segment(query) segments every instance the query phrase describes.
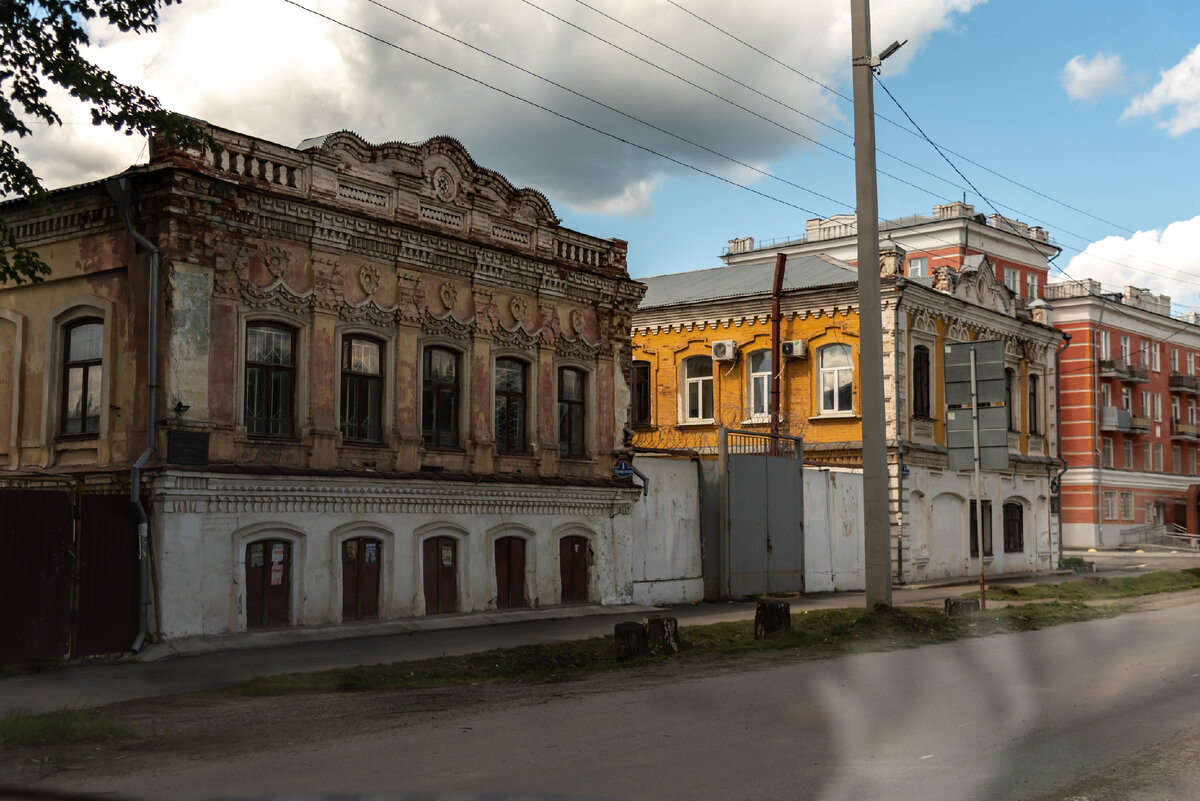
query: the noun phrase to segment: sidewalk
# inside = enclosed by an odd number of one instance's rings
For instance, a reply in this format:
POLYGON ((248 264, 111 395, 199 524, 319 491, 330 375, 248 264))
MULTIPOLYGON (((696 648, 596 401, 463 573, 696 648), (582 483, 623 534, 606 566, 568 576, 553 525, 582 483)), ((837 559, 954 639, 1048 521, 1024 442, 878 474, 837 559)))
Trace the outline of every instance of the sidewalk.
MULTIPOLYGON (((571 640, 608 635, 619 621, 639 621, 650 612, 674 616, 685 626, 754 618, 754 601, 708 602, 664 608, 632 605, 616 607, 579 606, 430 617, 397 621, 285 629, 150 645, 137 656, 121 662, 83 661, 32 674, 0 677, 0 714, 17 709, 35 713, 55 711, 70 706, 97 706, 120 701, 216 689, 258 676, 456 655, 504 647, 571 640)), ((977 589, 977 579, 960 579, 942 584, 894 588, 893 601, 897 606, 934 602, 977 589)), ((863 606, 864 592, 812 594, 788 599, 793 610, 863 606)), ((987 583, 1026 583, 1063 580, 1062 572, 1035 576, 987 576, 987 583)))

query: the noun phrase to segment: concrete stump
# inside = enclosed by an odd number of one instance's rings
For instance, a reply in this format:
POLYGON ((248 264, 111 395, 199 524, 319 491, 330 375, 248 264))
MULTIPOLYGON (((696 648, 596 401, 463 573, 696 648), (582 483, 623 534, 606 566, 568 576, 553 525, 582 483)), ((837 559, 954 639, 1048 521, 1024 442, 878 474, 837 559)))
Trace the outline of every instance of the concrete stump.
POLYGON ((649 644, 646 627, 636 622, 623 622, 615 625, 614 632, 614 639, 617 661, 624 661, 649 655, 649 644))
POLYGON ((671 654, 678 653, 680 649, 680 642, 677 619, 673 617, 667 617, 656 615, 646 617, 643 621, 643 626, 647 634, 650 652, 654 654, 671 654))
POLYGON ((980 601, 977 599, 959 598, 947 598, 944 603, 945 605, 945 614, 949 617, 955 617, 969 614, 980 611, 980 601))
POLYGON ((779 636, 791 628, 790 605, 787 601, 770 599, 757 601, 754 628, 755 639, 772 638, 779 636))

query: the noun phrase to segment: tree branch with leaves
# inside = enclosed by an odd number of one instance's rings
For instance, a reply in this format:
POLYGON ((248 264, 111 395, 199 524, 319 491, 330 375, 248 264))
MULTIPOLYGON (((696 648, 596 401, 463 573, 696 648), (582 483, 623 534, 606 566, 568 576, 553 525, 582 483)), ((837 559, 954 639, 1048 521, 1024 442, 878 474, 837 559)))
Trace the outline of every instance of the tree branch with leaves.
MULTIPOLYGON (((86 26, 97 18, 125 33, 150 33, 156 30, 159 8, 179 0, 44 0, 40 2, 0 1, 0 129, 5 137, 0 143, 0 197, 27 198, 49 210, 48 194, 32 168, 22 159, 15 141, 31 135, 30 121, 62 126, 62 119, 50 101, 47 87, 55 84, 89 107, 93 124, 147 137, 156 133, 174 144, 195 145, 205 140, 202 130, 191 119, 164 109, 158 100, 139 88, 119 81, 112 73, 93 64, 81 52, 90 44, 86 26)), ((50 269, 35 252, 18 245, 15 235, 0 218, 0 284, 39 282, 50 269)))

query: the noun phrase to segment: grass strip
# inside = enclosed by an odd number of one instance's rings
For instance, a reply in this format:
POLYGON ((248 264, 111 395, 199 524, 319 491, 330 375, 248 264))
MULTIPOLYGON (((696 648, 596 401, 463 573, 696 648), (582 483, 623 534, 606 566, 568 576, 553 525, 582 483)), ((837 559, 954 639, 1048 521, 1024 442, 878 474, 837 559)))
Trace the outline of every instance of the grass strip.
MULTIPOLYGON (((1092 576, 1056 584, 1039 584, 1017 587, 1004 585, 988 586, 987 595, 989 599, 1007 600, 1035 600, 1050 599, 1086 601, 1141 596, 1192 589, 1200 587, 1200 568, 1191 568, 1183 570, 1158 571, 1134 576, 1109 578, 1092 576)), ((978 597, 977 591, 966 597, 978 597)))
POLYGON ((1089 607, 1081 602, 1056 602, 992 610, 948 619, 941 610, 925 608, 889 608, 869 612, 862 609, 820 609, 792 614, 792 629, 775 638, 755 640, 752 620, 680 628, 682 648, 678 655, 617 662, 612 636, 569 642, 520 646, 466 655, 257 678, 235 686, 231 692, 254 696, 279 695, 291 693, 369 691, 496 682, 539 682, 568 680, 599 672, 645 666, 659 659, 702 660, 760 652, 785 652, 794 659, 825 658, 842 654, 915 647, 966 638, 1115 616, 1127 610, 1120 607, 1089 607))
POLYGON ((87 740, 119 738, 132 736, 132 731, 106 714, 85 708, 68 708, 57 712, 37 715, 21 712, 11 712, 0 715, 0 747, 33 747, 75 742, 87 740))

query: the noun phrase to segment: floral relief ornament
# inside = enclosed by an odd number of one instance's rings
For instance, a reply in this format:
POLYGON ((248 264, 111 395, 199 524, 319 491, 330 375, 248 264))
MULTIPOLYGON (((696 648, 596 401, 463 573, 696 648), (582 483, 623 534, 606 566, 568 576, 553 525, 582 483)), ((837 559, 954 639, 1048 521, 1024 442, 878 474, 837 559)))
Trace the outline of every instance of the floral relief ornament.
POLYGON ((269 246, 266 264, 267 268, 271 275, 277 278, 280 277, 287 271, 290 259, 290 254, 282 248, 275 246, 269 246))
POLYGON ((581 335, 585 329, 586 325, 586 319, 582 310, 576 309, 571 312, 571 323, 572 329, 577 335, 581 335))
POLYGON ((455 306, 457 298, 457 290, 451 282, 447 281, 442 283, 439 289, 439 297, 444 307, 449 310, 455 306))
POLYGON ((359 281, 362 288, 367 295, 372 295, 378 287, 380 283, 380 275, 375 265, 367 264, 360 269, 359 276, 359 281))
POLYGON ((457 190, 455 179, 447 169, 443 167, 438 167, 434 172, 432 178, 432 182, 435 194, 438 198, 444 202, 449 202, 453 200, 456 194, 457 190))
POLYGON ((515 322, 520 323, 525 319, 527 311, 527 303, 524 297, 515 294, 510 301, 510 311, 515 322))

